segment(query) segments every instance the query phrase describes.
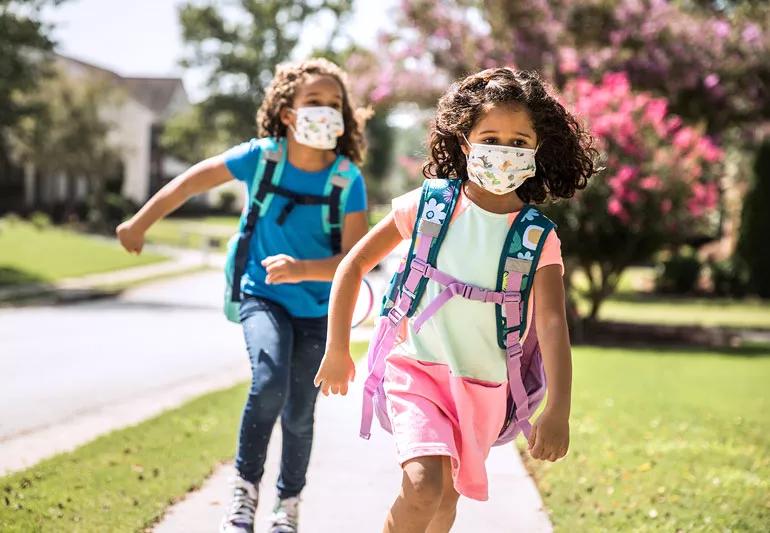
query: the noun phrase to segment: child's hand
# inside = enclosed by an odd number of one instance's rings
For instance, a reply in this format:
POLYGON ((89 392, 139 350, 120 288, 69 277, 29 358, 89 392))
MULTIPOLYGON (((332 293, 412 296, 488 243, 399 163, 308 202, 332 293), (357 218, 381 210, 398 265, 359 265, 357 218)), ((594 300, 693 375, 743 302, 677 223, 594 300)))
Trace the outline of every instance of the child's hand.
POLYGON ((304 269, 300 261, 290 256, 283 254, 266 257, 261 263, 263 267, 267 270, 266 284, 295 283, 303 281, 305 274, 304 269))
POLYGON ((116 235, 124 249, 130 253, 140 254, 144 244, 144 232, 137 230, 131 220, 129 220, 120 224, 116 229, 116 235))
POLYGON ((330 391, 333 394, 337 394, 346 395, 348 391, 348 383, 354 380, 355 374, 355 365, 347 349, 343 354, 341 351, 331 352, 328 348, 316 376, 314 382, 317 387, 321 386, 321 392, 327 397, 330 391))
POLYGON ((529 440, 529 449, 532 457, 536 459, 547 460, 553 462, 565 456, 567 452, 569 444, 569 426, 568 415, 558 413, 553 411, 545 410, 533 425, 529 440))

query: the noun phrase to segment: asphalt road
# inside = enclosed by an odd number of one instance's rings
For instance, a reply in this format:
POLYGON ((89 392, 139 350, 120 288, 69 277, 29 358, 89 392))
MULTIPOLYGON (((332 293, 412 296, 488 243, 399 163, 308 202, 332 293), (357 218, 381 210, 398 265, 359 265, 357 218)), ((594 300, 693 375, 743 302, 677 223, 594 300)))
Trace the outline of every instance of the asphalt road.
POLYGON ((220 310, 222 284, 220 272, 204 272, 174 279, 147 284, 125 293, 119 298, 71 305, 6 309, 0 310, 0 441, 54 424, 61 424, 74 417, 105 406, 151 395, 156 391, 235 367, 249 368, 240 327, 225 320, 220 310))

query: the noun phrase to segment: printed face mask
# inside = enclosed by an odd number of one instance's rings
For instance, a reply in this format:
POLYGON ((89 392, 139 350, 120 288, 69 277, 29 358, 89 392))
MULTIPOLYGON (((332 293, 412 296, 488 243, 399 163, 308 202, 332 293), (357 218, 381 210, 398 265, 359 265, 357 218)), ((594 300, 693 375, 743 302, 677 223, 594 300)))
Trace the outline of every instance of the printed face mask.
POLYGON ((502 195, 517 189, 528 179, 535 176, 536 170, 535 156, 537 149, 532 149, 500 145, 472 144, 463 136, 471 149, 467 159, 467 173, 469 178, 491 193, 502 195))
POLYGON ((295 110, 296 118, 296 127, 292 127, 295 139, 299 143, 313 148, 327 150, 334 149, 337 144, 337 140, 344 132, 344 120, 341 112, 333 108, 325 106, 317 106, 313 107, 301 107, 295 110))

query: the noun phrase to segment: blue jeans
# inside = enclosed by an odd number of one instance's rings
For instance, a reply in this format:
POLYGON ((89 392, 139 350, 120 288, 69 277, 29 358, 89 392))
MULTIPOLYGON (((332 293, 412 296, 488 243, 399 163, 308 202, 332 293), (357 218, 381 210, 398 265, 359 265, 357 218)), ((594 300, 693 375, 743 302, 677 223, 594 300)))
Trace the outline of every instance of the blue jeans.
POLYGON ((315 404, 318 392, 313 382, 325 350, 327 317, 305 319, 292 317, 282 306, 270 301, 244 294, 240 312, 241 320, 252 369, 252 383, 242 416, 236 461, 236 467, 241 477, 258 485, 263 474, 267 450, 273 428, 280 414, 282 431, 282 456, 280 474, 277 485, 280 498, 297 496, 305 486, 313 438, 315 404))

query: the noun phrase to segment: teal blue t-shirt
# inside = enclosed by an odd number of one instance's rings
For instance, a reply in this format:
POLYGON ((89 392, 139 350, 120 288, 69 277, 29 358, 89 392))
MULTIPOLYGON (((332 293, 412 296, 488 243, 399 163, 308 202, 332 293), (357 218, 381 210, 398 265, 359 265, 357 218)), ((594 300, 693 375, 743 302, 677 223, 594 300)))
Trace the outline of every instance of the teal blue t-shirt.
MULTIPOLYGON (((313 318, 327 315, 331 282, 309 282, 269 285, 265 284, 266 271, 260 263, 264 258, 279 254, 285 254, 298 259, 320 259, 332 256, 329 236, 323 231, 321 205, 296 205, 281 226, 276 220, 287 202, 287 198, 275 195, 267 211, 258 221, 249 249, 249 258, 245 274, 241 281, 241 290, 246 293, 271 300, 281 305, 293 316, 300 318, 313 318)), ((260 150, 257 138, 229 149, 223 155, 224 161, 231 174, 238 180, 246 183, 251 198, 252 182, 260 156, 260 150)), ((330 167, 317 172, 308 172, 298 169, 286 161, 279 186, 300 194, 323 195, 330 167)), ((349 193, 343 213, 347 214, 366 210, 366 192, 363 178, 359 173, 349 186, 349 193)))

